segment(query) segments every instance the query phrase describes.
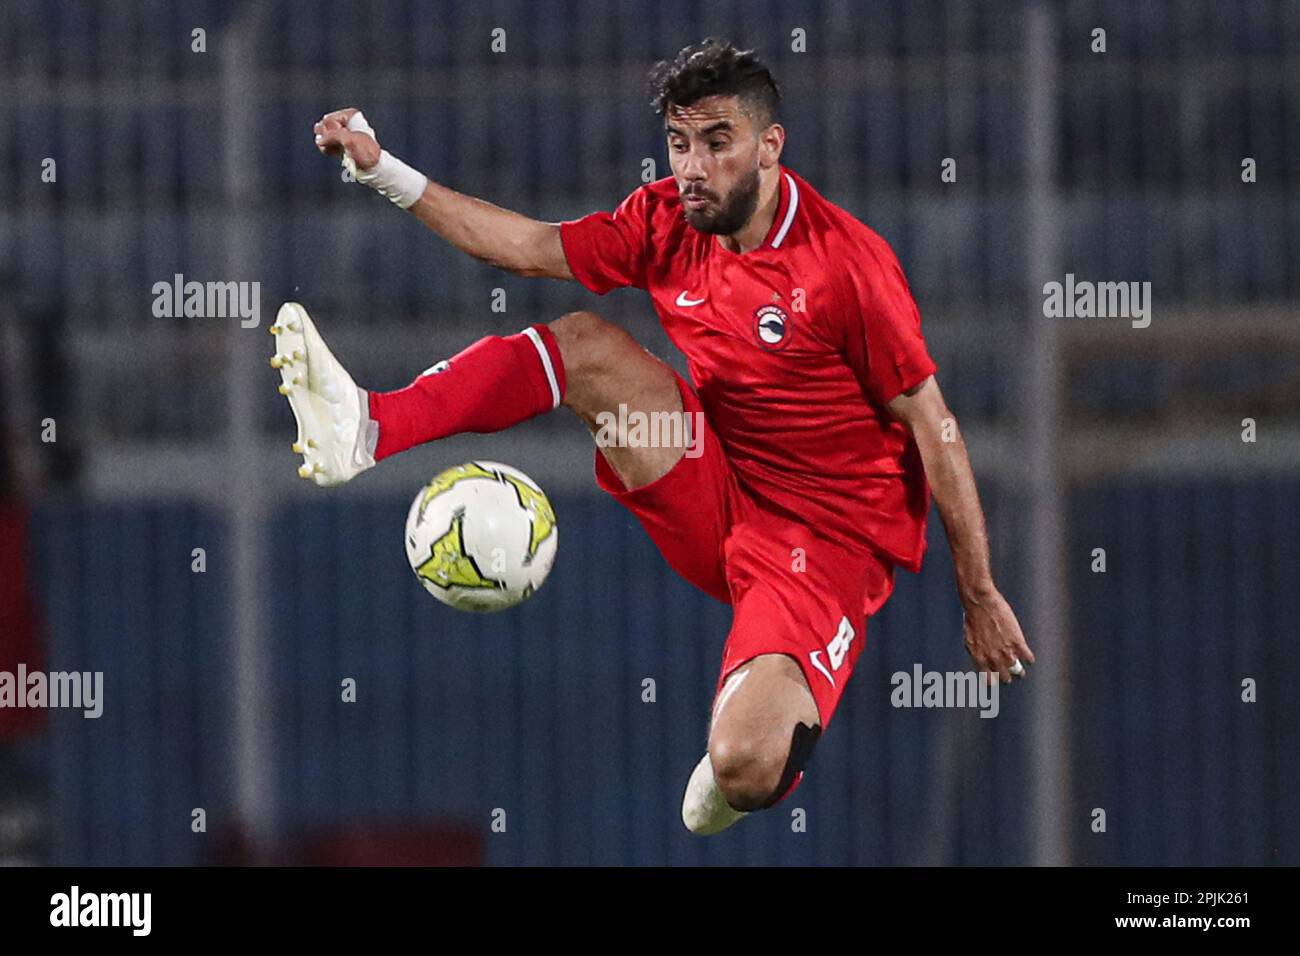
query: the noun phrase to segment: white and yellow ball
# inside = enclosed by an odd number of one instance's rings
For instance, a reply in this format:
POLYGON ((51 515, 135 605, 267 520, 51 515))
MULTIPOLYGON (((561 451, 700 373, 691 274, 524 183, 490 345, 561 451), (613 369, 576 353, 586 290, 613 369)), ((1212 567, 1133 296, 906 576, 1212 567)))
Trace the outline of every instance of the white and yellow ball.
POLYGON ((542 586, 554 562, 559 541, 554 509, 540 487, 521 471, 493 461, 475 461, 444 470, 418 492, 406 521, 406 549, 409 563, 424 588, 441 602, 459 610, 481 612, 498 611, 520 604, 542 586))

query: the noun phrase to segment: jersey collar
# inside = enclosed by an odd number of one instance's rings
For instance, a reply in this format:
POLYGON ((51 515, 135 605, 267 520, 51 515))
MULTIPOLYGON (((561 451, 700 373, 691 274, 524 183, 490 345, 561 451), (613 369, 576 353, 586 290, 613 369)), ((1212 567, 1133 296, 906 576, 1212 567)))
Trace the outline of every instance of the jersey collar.
POLYGON ((777 211, 767 237, 761 248, 778 249, 785 242, 799 208, 799 192, 798 187, 790 173, 781 165, 780 170, 780 195, 777 211))
POLYGON ((780 171, 778 205, 772 224, 762 244, 748 253, 735 253, 728 250, 714 236, 713 245, 726 256, 733 257, 751 254, 767 250, 781 248, 786 241, 797 214, 800 200, 798 187, 791 175, 783 166, 778 166, 780 171))

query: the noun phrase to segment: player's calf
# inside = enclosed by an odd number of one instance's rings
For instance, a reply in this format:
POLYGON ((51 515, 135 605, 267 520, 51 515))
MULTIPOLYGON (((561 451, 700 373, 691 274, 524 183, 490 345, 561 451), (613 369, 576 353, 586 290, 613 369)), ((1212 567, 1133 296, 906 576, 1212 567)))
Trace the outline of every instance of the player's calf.
POLYGON ((818 709, 798 664, 786 654, 771 653, 758 656, 735 672, 717 698, 708 748, 718 789, 735 810, 750 811, 767 808, 782 800, 797 785, 821 731, 818 709))
POLYGON ((420 444, 459 433, 494 433, 558 407, 565 396, 567 376, 556 339, 546 326, 536 324, 515 335, 484 337, 463 351, 428 368, 406 388, 391 392, 370 392, 369 415, 379 424, 375 457, 377 461, 420 444))
POLYGON ((487 336, 450 359, 434 364, 407 387, 393 392, 370 392, 360 389, 325 344, 304 308, 296 303, 284 304, 271 331, 276 335, 276 351, 270 363, 281 372, 280 392, 288 398, 299 427, 294 451, 304 456, 299 474, 321 485, 341 484, 386 457, 422 443, 457 433, 498 431, 559 406, 565 391, 564 369, 554 337, 546 326, 533 326, 514 336, 487 336))
POLYGON ((720 738, 709 746, 715 777, 719 791, 733 809, 750 812, 771 807, 791 792, 800 779, 821 731, 820 725, 796 721, 785 746, 769 746, 760 741, 720 738))
POLYGON ((783 653, 762 654, 732 672, 715 700, 708 750, 691 775, 683 798, 682 821, 691 832, 705 837, 722 831, 753 811, 769 808, 784 799, 798 786, 821 730, 817 707, 797 662, 783 653))
MULTIPOLYGON (((294 449, 305 457, 300 473, 323 485, 342 483, 387 457, 423 443, 463 432, 486 433, 500 431, 565 403, 597 433, 601 414, 682 415, 681 397, 673 371, 643 349, 627 333, 591 312, 572 312, 546 325, 536 325, 512 336, 486 336, 458 354, 432 365, 406 388, 386 393, 361 390, 327 348, 301 305, 285 304, 275 328, 278 349, 271 363, 282 371, 281 393, 288 397, 300 428, 294 449)), ((644 486, 667 472, 683 454, 686 446, 654 442, 645 446, 617 441, 601 447, 606 459, 629 488, 644 486)))

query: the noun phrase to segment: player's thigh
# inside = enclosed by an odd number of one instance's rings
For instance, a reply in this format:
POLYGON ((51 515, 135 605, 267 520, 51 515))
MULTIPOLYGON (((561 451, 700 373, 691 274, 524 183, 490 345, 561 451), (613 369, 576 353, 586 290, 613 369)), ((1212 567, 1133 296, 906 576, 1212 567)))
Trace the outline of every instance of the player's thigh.
POLYGON ((677 377, 671 368, 640 346, 627 332, 590 311, 568 313, 549 324, 561 351, 566 381, 564 404, 583 420, 596 438, 605 459, 629 491, 643 487, 669 472, 692 444, 691 422, 684 412, 677 377))
POLYGON ((599 444, 595 457, 596 484, 636 517, 670 566, 684 579, 722 602, 730 601, 723 556, 737 484, 721 444, 714 437, 697 395, 679 375, 640 347, 630 336, 591 313, 569 313, 551 326, 561 347, 566 377, 565 402, 589 424, 599 444), (620 446, 601 441, 601 419, 618 421, 619 402, 625 404, 625 417, 632 410, 676 414, 691 437, 684 450, 678 441, 620 446))
POLYGON ((753 507, 741 507, 742 514, 731 526, 725 550, 726 572, 734 613, 715 690, 715 700, 721 695, 732 672, 759 655, 777 652, 791 656, 803 675, 803 686, 810 690, 822 730, 829 725, 865 644, 865 620, 884 603, 893 587, 893 567, 871 552, 846 549, 817 536, 798 519, 753 507))

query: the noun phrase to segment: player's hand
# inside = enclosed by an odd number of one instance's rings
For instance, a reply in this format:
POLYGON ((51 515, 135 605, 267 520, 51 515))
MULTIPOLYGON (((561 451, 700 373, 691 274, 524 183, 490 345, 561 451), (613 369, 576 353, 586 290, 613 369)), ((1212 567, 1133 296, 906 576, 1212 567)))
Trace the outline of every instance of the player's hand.
POLYGON ((1002 683, 1009 683, 1013 675, 1012 669, 1017 660, 1021 662, 1022 668, 1017 676, 1027 677, 1027 671, 1022 667, 1034 663, 1034 655, 1027 644, 1016 616, 1009 604, 995 588, 990 593, 965 601, 964 632, 965 645, 980 672, 997 673, 1002 683))
POLYGON ((355 108, 347 108, 326 114, 313 128, 316 146, 324 154, 340 159, 346 154, 353 162, 357 168, 363 170, 372 168, 380 159, 381 147, 372 131, 366 132, 349 129, 348 123, 359 110, 355 108))

